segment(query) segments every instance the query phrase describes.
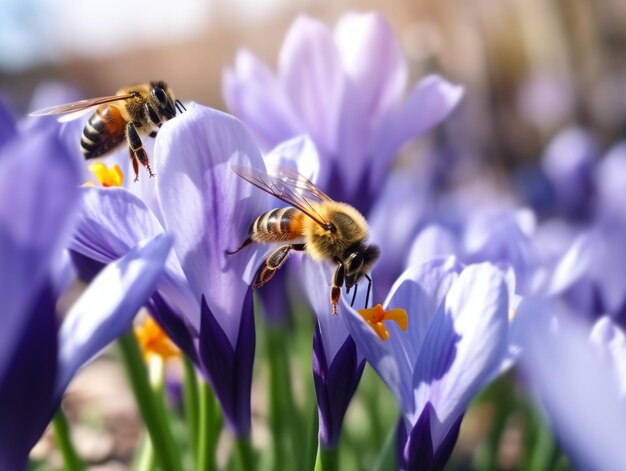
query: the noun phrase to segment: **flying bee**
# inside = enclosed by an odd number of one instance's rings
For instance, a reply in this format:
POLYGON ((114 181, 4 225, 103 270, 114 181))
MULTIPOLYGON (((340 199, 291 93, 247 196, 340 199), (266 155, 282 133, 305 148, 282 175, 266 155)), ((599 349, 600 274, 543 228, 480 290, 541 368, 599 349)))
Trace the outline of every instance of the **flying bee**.
POLYGON ((347 204, 334 201, 305 177, 287 168, 279 168, 273 176, 260 170, 241 166, 233 166, 233 170, 241 177, 264 191, 287 203, 290 207, 276 208, 259 215, 251 225, 248 237, 236 250, 226 252, 232 255, 252 243, 284 243, 271 252, 258 272, 253 287, 258 288, 267 283, 284 264, 292 250, 304 251, 316 262, 326 261, 336 265, 330 291, 330 299, 333 315, 337 315, 337 305, 340 298, 341 288, 345 285, 348 293, 354 286, 353 304, 359 280, 364 277, 368 280, 368 289, 366 299, 366 308, 371 288, 371 279, 367 274, 378 259, 380 251, 376 245, 365 243, 368 236, 368 226, 364 217, 353 207, 347 204))
POLYGON ((135 175, 135 181, 139 180, 139 164, 145 166, 151 178, 153 175, 147 153, 143 148, 140 133, 154 138, 163 122, 173 118, 177 111, 182 112, 185 108, 180 100, 175 99, 172 91, 162 80, 133 85, 118 90, 115 95, 84 100, 35 111, 29 116, 44 116, 71 113, 76 113, 72 118, 82 115, 81 111, 97 106, 95 111, 88 120, 83 129, 80 144, 85 160, 101 157, 115 150, 126 140, 135 175))

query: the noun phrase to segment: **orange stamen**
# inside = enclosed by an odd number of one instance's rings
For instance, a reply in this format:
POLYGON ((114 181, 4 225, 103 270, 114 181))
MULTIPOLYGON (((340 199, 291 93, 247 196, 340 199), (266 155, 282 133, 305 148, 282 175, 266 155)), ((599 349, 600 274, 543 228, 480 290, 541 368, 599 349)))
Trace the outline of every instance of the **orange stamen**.
MULTIPOLYGON (((97 180, 103 187, 118 187, 122 186, 124 177, 123 173, 120 167, 117 164, 110 168, 105 163, 97 162, 89 166, 89 169, 94 173, 97 180)), ((95 184, 87 181, 86 186, 95 186, 95 184)))
POLYGON ((359 313, 363 318, 383 341, 386 341, 389 337, 389 333, 383 322, 385 321, 395 321, 401 330, 406 331, 408 327, 408 314, 404 309, 398 308, 385 311, 382 306, 383 305, 378 304, 370 308, 358 310, 359 313))
POLYGON ((138 341, 145 359, 147 363, 151 356, 157 356, 164 360, 181 355, 180 351, 169 338, 156 322, 152 318, 147 316, 143 324, 135 327, 135 335, 138 341))

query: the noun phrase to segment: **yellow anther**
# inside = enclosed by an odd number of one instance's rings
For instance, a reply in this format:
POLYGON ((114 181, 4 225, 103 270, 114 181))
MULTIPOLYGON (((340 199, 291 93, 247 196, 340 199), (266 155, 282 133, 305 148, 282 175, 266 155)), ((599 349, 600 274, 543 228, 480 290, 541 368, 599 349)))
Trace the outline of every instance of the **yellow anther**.
POLYGON ((510 321, 508 322, 513 321, 517 314, 517 311, 513 308, 512 307, 509 311, 508 320, 510 321))
POLYGON ((385 311, 382 306, 383 305, 378 304, 370 308, 358 310, 358 312, 383 341, 387 340, 389 337, 389 333, 383 322, 386 321, 394 321, 399 326, 401 330, 406 331, 408 327, 408 314, 404 309, 398 308, 385 311))
MULTIPOLYGON (((89 168, 95 175, 98 182, 104 187, 122 187, 124 175, 120 167, 117 164, 110 168, 105 163, 97 162, 89 166, 89 168)), ((90 186, 94 186, 88 182, 86 185, 90 186)))
POLYGON ((151 317, 147 316, 143 324, 135 327, 135 335, 137 338, 145 359, 147 363, 152 356, 157 356, 164 360, 181 355, 180 351, 168 337, 156 322, 151 317))

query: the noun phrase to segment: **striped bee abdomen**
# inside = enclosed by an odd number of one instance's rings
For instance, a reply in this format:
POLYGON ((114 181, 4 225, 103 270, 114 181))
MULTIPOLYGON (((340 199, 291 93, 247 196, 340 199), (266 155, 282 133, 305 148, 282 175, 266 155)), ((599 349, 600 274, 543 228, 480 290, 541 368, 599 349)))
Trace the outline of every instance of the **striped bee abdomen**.
POLYGON ((302 221, 303 213, 292 207, 286 207, 273 209, 260 215, 252 224, 250 230, 251 239, 255 242, 270 243, 287 241, 302 238, 302 221))
POLYGON ((117 147, 124 141, 125 133, 126 121, 117 107, 112 105, 102 105, 92 114, 83 129, 81 140, 81 150, 86 159, 99 157, 107 153, 117 147))

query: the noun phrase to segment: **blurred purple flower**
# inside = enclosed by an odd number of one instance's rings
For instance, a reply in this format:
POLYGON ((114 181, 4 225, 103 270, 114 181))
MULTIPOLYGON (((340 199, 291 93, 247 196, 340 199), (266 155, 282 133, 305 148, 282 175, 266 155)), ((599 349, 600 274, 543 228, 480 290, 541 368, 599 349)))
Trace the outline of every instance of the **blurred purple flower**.
POLYGON ((523 377, 527 380, 548 417, 558 441, 569 455, 577 469, 620 469, 626 465, 626 449, 623 445, 623 438, 626 434, 626 410, 623 393, 625 361, 624 333, 607 318, 600 319, 593 328, 590 339, 590 328, 580 320, 560 311, 558 304, 543 300, 525 300, 519 309, 525 320, 520 327, 523 351, 520 361, 523 377))
POLYGON ((403 416, 398 429, 399 464, 402 469, 442 469, 449 457, 457 438, 462 417, 471 400, 492 377, 506 359, 508 336, 509 289, 500 271, 491 264, 472 265, 464 269, 452 258, 436 260, 408 269, 395 283, 384 304, 384 309, 405 308, 409 314, 408 331, 402 332, 396 324, 388 323, 389 339, 383 342, 357 312, 344 305, 344 319, 358 350, 373 367, 399 401, 403 416))
POLYGON ((325 24, 306 16, 297 17, 286 36, 279 58, 278 74, 274 75, 269 69, 248 51, 239 51, 234 68, 224 72, 224 95, 230 109, 247 123, 262 143, 269 147, 296 135, 309 134, 319 151, 321 158, 319 185, 335 199, 350 203, 366 215, 380 190, 390 167, 403 145, 424 133, 447 117, 458 103, 463 93, 462 88, 434 75, 423 78, 405 98, 408 68, 399 43, 387 21, 379 13, 345 14, 339 21, 333 33, 325 24))
POLYGON ((582 218, 588 216, 593 198, 593 165, 599 154, 599 144, 593 135, 581 128, 568 128, 559 133, 549 144, 542 158, 542 168, 552 187, 557 211, 567 217, 582 218))
POLYGON ((166 263, 166 273, 150 303, 152 314, 169 336, 195 363, 213 387, 229 424, 240 435, 248 435, 251 426, 250 405, 252 370, 255 347, 254 320, 250 283, 263 250, 255 246, 248 247, 236 256, 226 256, 225 251, 236 247, 245 237, 250 224, 268 206, 264 194, 237 176, 231 169, 232 163, 264 168, 260 153, 248 132, 239 121, 223 113, 192 103, 182 115, 164 124, 155 142, 153 157, 156 178, 147 182, 152 188, 130 186, 142 197, 120 188, 82 188, 83 206, 70 248, 84 258, 103 264, 123 255, 137 242, 167 230, 175 235, 174 249, 166 263))
POLYGON ((0 151, 0 292, 3 305, 0 315, 4 324, 0 336, 0 469, 25 469, 30 450, 44 430, 60 403, 63 392, 78 369, 106 345, 130 327, 134 316, 153 290, 162 271, 165 258, 171 247, 171 238, 163 236, 131 251, 125 258, 108 267, 87 289, 70 310, 61 327, 57 327, 56 305, 58 294, 51 283, 56 260, 66 239, 76 208, 80 170, 53 134, 28 133, 16 137, 0 151))

